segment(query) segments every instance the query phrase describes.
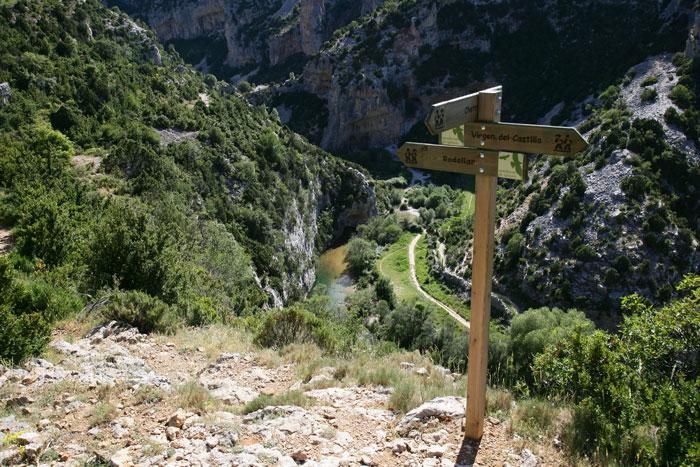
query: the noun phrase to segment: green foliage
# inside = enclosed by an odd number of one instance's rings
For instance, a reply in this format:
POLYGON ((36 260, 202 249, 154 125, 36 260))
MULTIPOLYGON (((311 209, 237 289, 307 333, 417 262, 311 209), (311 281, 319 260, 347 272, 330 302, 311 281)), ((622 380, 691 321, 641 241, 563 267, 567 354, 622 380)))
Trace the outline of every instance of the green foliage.
POLYGON ((77 312, 82 306, 82 301, 74 291, 53 284, 53 278, 47 275, 32 277, 28 277, 17 272, 9 259, 5 256, 0 256, 0 360, 19 365, 26 358, 39 355, 49 341, 52 322, 77 312))
POLYGON ((321 189, 317 196, 328 201, 314 242, 320 249, 332 239, 340 213, 358 200, 358 189, 346 166, 286 129, 262 107, 251 107, 241 98, 222 92, 213 76, 203 76, 186 67, 176 53, 161 50, 162 66, 147 60, 150 48, 157 47, 150 32, 135 36, 125 15, 107 10, 99 1, 69 2, 31 0, 0 5, 0 81, 10 83, 13 96, 0 114, 0 178, 2 222, 10 225, 22 263, 42 265, 28 274, 46 271, 57 298, 61 289, 95 296, 103 288, 142 292, 163 302, 181 322, 193 325, 225 320, 260 309, 269 299, 255 282, 253 268, 262 282, 281 289, 285 283, 290 300, 302 296, 302 291, 286 278, 299 274, 297 252, 287 247, 280 232, 294 222, 287 207, 295 202, 303 224, 315 206, 309 193, 321 189), (88 24, 92 33, 89 38, 84 25, 88 24))
POLYGON ((694 101, 694 97, 691 91, 684 84, 678 84, 674 86, 669 95, 672 101, 682 109, 687 109, 693 105, 694 101))
POLYGON ((413 350, 425 350, 431 348, 436 339, 436 335, 434 311, 421 303, 413 302, 400 302, 394 311, 387 316, 383 324, 382 335, 384 338, 397 344, 402 348, 413 350))
POLYGON ((347 352, 356 340, 357 326, 350 317, 343 320, 332 320, 328 314, 325 303, 312 301, 322 299, 316 298, 286 308, 270 310, 264 315, 257 331, 255 340, 257 344, 278 349, 294 343, 314 343, 320 348, 328 353, 340 353, 347 352))
POLYGON ((160 300, 140 291, 115 291, 102 313, 105 319, 112 320, 128 324, 137 328, 144 333, 159 332, 163 333, 173 331, 177 324, 177 320, 171 308, 160 300))
POLYGON ((656 75, 649 75, 641 81, 640 85, 643 87, 651 86, 657 83, 658 81, 658 76, 656 75))
POLYGON ((570 448, 605 463, 612 460, 624 464, 635 463, 678 464, 692 454, 700 430, 699 361, 697 351, 700 346, 700 280, 695 276, 688 276, 677 289, 684 296, 657 309, 635 294, 624 299, 623 306, 628 313, 617 337, 598 330, 593 333, 576 332, 536 357, 533 369, 536 387, 544 393, 570 399, 576 404, 573 420, 568 435, 570 448))
POLYGON ((652 102, 656 100, 658 95, 656 89, 652 88, 646 88, 641 92, 640 96, 640 100, 643 102, 652 102))
POLYGON ((373 217, 368 223, 358 227, 358 234, 363 237, 376 243, 381 246, 394 243, 399 239, 403 232, 403 230, 399 224, 395 215, 390 215, 388 216, 379 216, 373 217))
POLYGON ((394 308, 396 304, 396 297, 392 287, 391 282, 386 276, 380 275, 375 283, 375 292, 378 300, 382 300, 386 302, 390 308, 394 308))
POLYGON ((556 308, 540 308, 536 309, 530 309, 514 317, 511 322, 509 349, 512 359, 514 369, 518 378, 522 379, 528 383, 532 382, 531 366, 536 355, 540 354, 548 347, 567 339, 574 333, 586 334, 593 331, 594 325, 582 312, 575 310, 562 311, 556 308))
POLYGON ((301 407, 308 407, 314 403, 314 399, 308 397, 301 391, 289 391, 281 394, 272 396, 264 394, 259 396, 255 399, 245 404, 241 412, 246 415, 269 406, 286 406, 291 405, 301 407))
POLYGON ((354 237, 348 244, 346 259, 349 269, 356 277, 360 277, 366 274, 372 269, 373 263, 377 255, 377 246, 375 242, 359 237, 354 237))
POLYGON ((0 310, 0 360, 14 364, 18 364, 27 358, 40 354, 48 343, 50 338, 50 325, 40 313, 27 313, 15 314, 5 305, 1 305, 0 310))

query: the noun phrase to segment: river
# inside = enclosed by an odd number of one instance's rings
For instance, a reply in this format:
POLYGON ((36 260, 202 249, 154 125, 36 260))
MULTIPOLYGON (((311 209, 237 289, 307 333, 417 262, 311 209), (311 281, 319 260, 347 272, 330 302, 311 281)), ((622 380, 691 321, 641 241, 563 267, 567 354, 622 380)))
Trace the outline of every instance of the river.
POLYGON ((347 249, 347 244, 328 250, 321 255, 319 259, 319 266, 317 270, 317 277, 314 291, 319 292, 319 286, 325 287, 326 293, 330 299, 330 303, 333 308, 343 306, 346 296, 355 291, 355 289, 351 278, 347 271, 347 264, 345 260, 347 249))

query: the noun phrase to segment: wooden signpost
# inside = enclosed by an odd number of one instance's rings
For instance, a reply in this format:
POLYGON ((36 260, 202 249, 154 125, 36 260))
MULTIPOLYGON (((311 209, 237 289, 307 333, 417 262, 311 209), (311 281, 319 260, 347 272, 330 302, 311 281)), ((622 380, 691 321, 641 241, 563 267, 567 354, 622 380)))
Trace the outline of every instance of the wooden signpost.
POLYGON ((430 133, 440 136, 440 144, 406 143, 398 151, 399 158, 409 167, 476 175, 476 208, 474 217, 470 335, 468 355, 468 371, 465 437, 477 440, 482 437, 485 408, 489 327, 492 284, 496 211, 496 190, 498 177, 523 180, 527 179, 527 157, 524 153, 540 153, 559 156, 572 156, 586 148, 588 144, 575 128, 500 123, 502 96, 502 88, 499 86, 455 99, 435 104, 425 122, 430 133))

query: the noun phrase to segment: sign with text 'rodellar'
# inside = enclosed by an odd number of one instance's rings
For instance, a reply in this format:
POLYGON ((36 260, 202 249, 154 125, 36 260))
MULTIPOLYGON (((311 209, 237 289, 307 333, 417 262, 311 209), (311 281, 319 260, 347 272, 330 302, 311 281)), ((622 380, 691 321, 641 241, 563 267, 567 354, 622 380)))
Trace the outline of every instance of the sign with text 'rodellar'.
POLYGON ((528 153, 537 153, 556 156, 573 156, 587 147, 588 143, 575 128, 507 123, 465 123, 464 128, 464 144, 467 146, 493 150, 510 151, 528 153))
MULTIPOLYGON (((498 156, 499 160, 498 167, 498 177, 507 179, 524 181, 528 179, 528 160, 526 154, 500 151, 498 156)), ((464 146, 464 127, 463 125, 441 133, 439 143, 443 145, 458 146, 464 146)))
MULTIPOLYGON (((478 112, 478 100, 479 92, 435 104, 431 107, 431 111, 425 120, 425 124, 429 132, 434 135, 438 135, 442 132, 462 125, 466 122, 473 122, 477 120, 478 112)), ((501 92, 501 85, 493 88, 488 89, 483 92, 496 91, 501 92)))
POLYGON ((402 162, 408 167, 420 169, 442 171, 456 173, 476 175, 478 174, 496 176, 498 175, 498 152, 455 146, 449 146, 419 143, 406 143, 398 150, 398 155, 402 162))

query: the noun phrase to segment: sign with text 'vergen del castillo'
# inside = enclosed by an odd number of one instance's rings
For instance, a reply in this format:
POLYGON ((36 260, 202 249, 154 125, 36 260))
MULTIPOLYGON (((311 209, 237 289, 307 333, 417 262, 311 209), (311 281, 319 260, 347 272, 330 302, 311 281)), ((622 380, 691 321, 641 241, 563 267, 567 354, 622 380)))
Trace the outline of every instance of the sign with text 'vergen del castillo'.
POLYGON ((431 134, 440 136, 440 144, 406 143, 398 151, 399 158, 409 167, 475 175, 475 211, 473 225, 471 310, 468 358, 467 400, 464 433, 466 438, 477 440, 482 437, 484 430, 488 357, 488 335, 490 317, 496 211, 497 177, 513 178, 523 180, 527 178, 527 153, 545 154, 556 156, 573 156, 587 147, 587 142, 575 128, 501 123, 502 88, 500 86, 433 105, 425 123, 431 134))
MULTIPOLYGON (((528 179, 528 162, 527 155, 522 153, 503 151, 498 151, 498 178, 524 181, 528 179)), ((440 134, 439 141, 440 145, 457 146, 464 147, 464 126, 462 125, 440 134)))
POLYGON ((587 147, 587 142, 575 128, 507 123, 467 123, 464 127, 464 145, 474 147, 492 150, 498 150, 528 153, 536 153, 557 156, 573 156, 587 147))

